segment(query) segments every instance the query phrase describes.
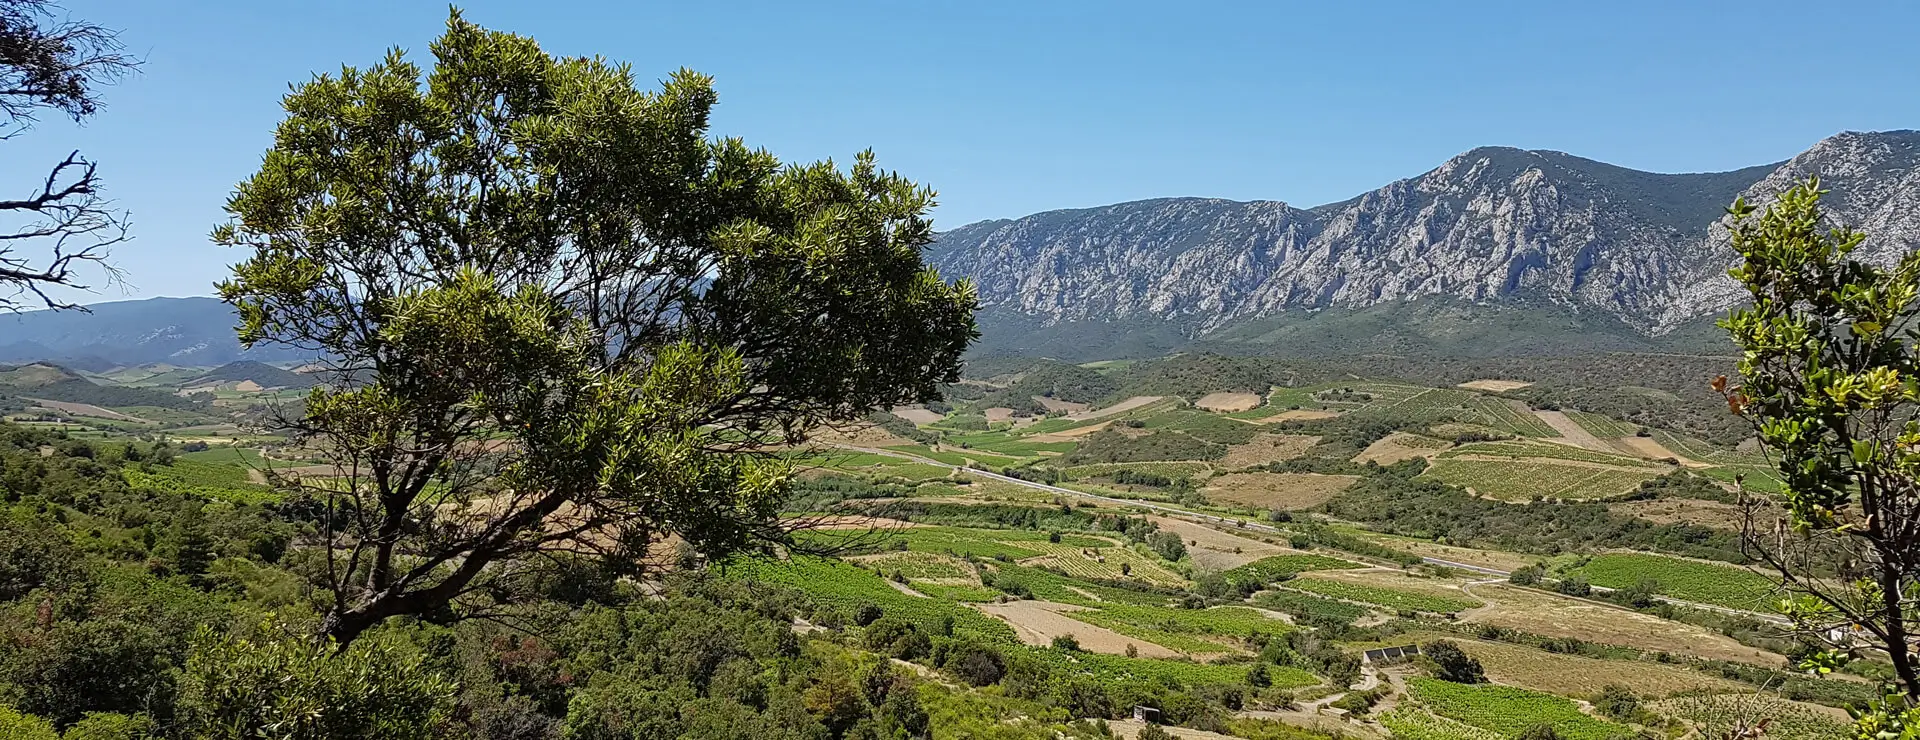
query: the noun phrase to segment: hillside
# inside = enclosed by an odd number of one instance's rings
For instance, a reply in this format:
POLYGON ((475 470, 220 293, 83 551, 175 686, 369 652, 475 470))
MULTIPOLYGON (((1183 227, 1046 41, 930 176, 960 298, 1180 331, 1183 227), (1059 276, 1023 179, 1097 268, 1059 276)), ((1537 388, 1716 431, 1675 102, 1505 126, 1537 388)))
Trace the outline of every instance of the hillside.
POLYGON ((215 298, 194 297, 186 298, 160 298, 89 305, 89 311, 35 311, 0 316, 0 362, 75 361, 74 366, 100 372, 112 367, 161 363, 180 365, 212 366, 243 359, 259 361, 301 360, 309 354, 270 346, 247 350, 240 347, 233 329, 238 320, 231 306, 215 298))
POLYGON ((1341 351, 1349 340, 1372 340, 1369 316, 1429 325, 1408 335, 1416 348, 1448 353, 1459 351, 1449 336, 1512 309, 1524 312, 1496 340, 1518 346, 1534 339, 1611 351, 1665 349, 1684 328, 1735 304, 1739 296, 1722 274, 1732 260, 1718 219, 1737 196, 1761 203, 1788 183, 1817 172, 1840 193, 1829 202, 1834 219, 1869 229, 1868 253, 1886 259, 1919 244, 1920 131, 1839 134, 1783 162, 1716 174, 1643 173, 1562 153, 1493 147, 1470 150, 1419 176, 1393 183, 1343 202, 1305 209, 1278 202, 1182 198, 1149 200, 974 224, 943 232, 928 259, 948 275, 974 278, 983 303, 984 351, 1040 352, 1051 346, 1078 347, 1077 355, 1142 356, 1163 353, 1197 340, 1341 351))
POLYGON ((255 361, 239 361, 224 365, 178 384, 183 387, 192 388, 211 386, 226 386, 252 383, 260 389, 289 388, 309 388, 317 383, 311 377, 255 361))

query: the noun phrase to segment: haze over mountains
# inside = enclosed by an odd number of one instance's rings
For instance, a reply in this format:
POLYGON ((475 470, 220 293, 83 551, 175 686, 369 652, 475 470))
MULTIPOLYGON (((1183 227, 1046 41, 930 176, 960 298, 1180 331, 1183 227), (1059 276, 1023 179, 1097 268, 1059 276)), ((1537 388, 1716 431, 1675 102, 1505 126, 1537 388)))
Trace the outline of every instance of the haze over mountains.
MULTIPOLYGON (((1721 340, 1706 322, 1741 300, 1725 269, 1734 261, 1720 217, 1736 196, 1760 203, 1811 173, 1824 178, 1832 217, 1870 233, 1866 253, 1884 261, 1920 245, 1920 131, 1838 134, 1783 162, 1718 173, 1657 175, 1556 152, 1487 147, 1467 151, 1422 174, 1341 202, 1303 209, 1276 201, 1164 198, 970 224, 942 233, 928 258, 945 276, 974 278, 982 301, 980 354, 1023 353, 1084 360, 1214 346, 1285 353, 1422 352, 1486 355, 1604 350, 1702 350, 1721 340)), ((161 362, 207 366, 239 360, 301 360, 300 353, 272 347, 243 352, 234 339, 232 309, 212 298, 162 298, 97 304, 91 314, 35 312, 0 318, 0 363, 59 359, 87 369, 161 362)))
POLYGON ((1600 348, 1653 348, 1692 336, 1683 330, 1736 304, 1740 293, 1724 272, 1734 259, 1719 219, 1737 195, 1759 202, 1815 172, 1832 191, 1829 214, 1872 235, 1866 253, 1888 259, 1920 243, 1920 131, 1838 134, 1785 161, 1721 173, 1656 175, 1555 152, 1492 147, 1470 150, 1415 178, 1398 181, 1346 201, 1305 209, 1274 201, 1239 202, 1199 198, 1158 199, 971 224, 942 234, 929 260, 948 276, 973 276, 982 298, 985 348, 1076 355, 1069 346, 1114 343, 1113 352, 1166 350, 1193 341, 1296 345, 1302 323, 1327 325, 1305 335, 1384 349, 1374 328, 1418 335, 1414 344, 1440 348, 1465 324, 1506 322, 1524 334, 1529 320, 1551 315, 1538 332, 1604 337, 1600 348), (1529 311, 1531 318, 1496 315, 1514 309, 1529 311))

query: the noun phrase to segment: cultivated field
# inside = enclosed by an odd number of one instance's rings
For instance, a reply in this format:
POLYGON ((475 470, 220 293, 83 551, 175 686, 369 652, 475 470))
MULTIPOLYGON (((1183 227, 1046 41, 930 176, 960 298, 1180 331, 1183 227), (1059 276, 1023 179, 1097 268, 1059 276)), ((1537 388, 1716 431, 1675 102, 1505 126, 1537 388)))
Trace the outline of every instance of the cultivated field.
POLYGON ((1223 469, 1237 469, 1297 458, 1320 441, 1321 437, 1285 434, 1260 433, 1247 443, 1229 446, 1226 455, 1216 462, 1223 469))
POLYGON ((1356 476, 1314 474, 1310 473, 1237 473, 1210 478, 1202 490, 1210 500, 1236 505, 1279 510, 1297 510, 1317 506, 1358 480, 1356 476))
POLYGON ((1073 635, 1085 651, 1123 656, 1131 646, 1138 656, 1149 658, 1176 658, 1183 654, 1157 644, 1074 619, 1070 614, 1087 611, 1086 607, 1042 601, 1022 600, 998 604, 981 604, 976 608, 1011 625, 1020 642, 1035 646, 1048 646, 1057 635, 1073 635))
POLYGON ((1462 616, 1465 621, 1508 628, 1551 637, 1572 638, 1657 652, 1666 652, 1766 666, 1784 665, 1783 656, 1741 644, 1717 632, 1614 606, 1498 583, 1471 585, 1470 592, 1488 605, 1462 616))
POLYGON ((1458 384, 1458 387, 1473 390, 1499 393, 1522 389, 1532 386, 1533 382, 1509 380, 1485 379, 1479 379, 1458 384))
POLYGON ((1218 392, 1205 395, 1194 402, 1195 407, 1212 412, 1227 413, 1246 411, 1257 408, 1262 405, 1263 399, 1260 395, 1252 393, 1239 393, 1218 392))
POLYGON ((1424 457, 1431 457, 1449 448, 1452 444, 1445 440, 1404 432, 1395 432, 1375 442, 1352 459, 1356 462, 1376 462, 1384 465, 1388 465, 1410 459, 1424 457))

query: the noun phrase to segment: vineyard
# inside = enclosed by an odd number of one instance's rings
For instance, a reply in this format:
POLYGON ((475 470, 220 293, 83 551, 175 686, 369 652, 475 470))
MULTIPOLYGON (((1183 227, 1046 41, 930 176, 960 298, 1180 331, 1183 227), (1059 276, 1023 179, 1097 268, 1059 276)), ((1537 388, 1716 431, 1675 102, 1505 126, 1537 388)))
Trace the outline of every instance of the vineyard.
POLYGON ((1023 560, 1022 565, 1056 567, 1075 578, 1116 581, 1131 578, 1159 585, 1178 586, 1185 584, 1186 579, 1165 567, 1158 559, 1126 548, 1116 547, 1087 548, 1064 543, 1034 542, 1021 545, 1041 552, 1041 556, 1023 560), (1122 565, 1128 566, 1123 573, 1122 565))
POLYGON ((1063 476, 1070 480, 1081 480, 1112 475, 1121 471, 1129 471, 1154 474, 1174 479, 1202 477, 1211 472, 1211 466, 1205 462, 1185 461, 1151 461, 1147 462, 1115 463, 1099 463, 1069 467, 1062 470, 1063 476))
POLYGON ((956 634, 1009 645, 1015 641, 1013 630, 1004 623, 958 603, 906 595, 887 584, 879 575, 843 562, 810 558, 795 558, 787 561, 747 560, 730 565, 723 575, 747 582, 781 585, 804 591, 817 601, 848 612, 865 604, 877 605, 887 615, 906 619, 929 631, 938 631, 944 621, 951 619, 956 634))
POLYGON ((1377 605, 1398 611, 1411 611, 1438 614, 1451 614, 1481 606, 1481 602, 1470 599, 1411 593, 1404 591, 1310 577, 1302 577, 1287 582, 1282 588, 1295 589, 1332 598, 1377 605))
POLYGON ((1510 687, 1481 684, 1458 684, 1431 678, 1415 677, 1407 680, 1412 695, 1433 714, 1479 728, 1510 736, 1517 735, 1535 725, 1549 724, 1560 737, 1569 740, 1609 740, 1633 735, 1628 727, 1585 715, 1575 703, 1562 697, 1510 687))
POLYGON ((1291 615, 1295 620, 1350 623, 1366 615, 1369 610, 1352 604, 1297 591, 1272 590, 1259 593, 1253 599, 1254 605, 1291 615))
POLYGON ((1846 725, 1838 719, 1806 706, 1763 694, 1720 694, 1686 696, 1650 703, 1647 708, 1659 713, 1692 722, 1709 732, 1724 728, 1728 718, 1744 716, 1763 710, 1771 719, 1769 734, 1776 737, 1812 740, 1840 740, 1851 736, 1846 725))
POLYGON ((1633 436, 1640 430, 1637 425, 1617 420, 1604 415, 1576 410, 1567 410, 1563 412, 1578 425, 1596 437, 1607 439, 1633 436))
POLYGON ((1347 569, 1365 567, 1359 563, 1313 554, 1289 554, 1269 557, 1224 571, 1220 574, 1231 584, 1250 583, 1263 585, 1270 583, 1284 575, 1321 570, 1347 569))
POLYGON ((1642 482, 1659 476, 1662 470, 1654 468, 1618 469, 1536 462, 1512 462, 1442 458, 1434 462, 1422 475, 1451 484, 1471 489, 1479 495, 1511 501, 1527 501, 1535 497, 1576 499, 1603 498, 1632 492, 1642 482))
POLYGON ((1636 457, 1606 453, 1557 443, 1526 440, 1511 440, 1495 442, 1477 442, 1459 446, 1438 455, 1442 459, 1470 456, 1477 457, 1497 457, 1515 459, 1554 459, 1596 463, 1626 467, 1639 467, 1664 470, 1666 466, 1636 457))
POLYGON ((1636 553, 1611 553, 1594 556, 1588 563, 1571 572, 1584 577, 1593 585, 1609 588, 1628 588, 1648 579, 1657 582, 1659 593, 1678 599, 1748 610, 1765 610, 1776 587, 1768 577, 1737 567, 1714 565, 1657 555, 1636 553))
POLYGON ((1186 609, 1154 606, 1104 603, 1093 609, 1073 613, 1076 619, 1184 652, 1195 653, 1222 653, 1231 651, 1245 639, 1256 634, 1276 634, 1291 631, 1292 626, 1252 608, 1227 606, 1204 609, 1186 609))
POLYGON ((1378 717, 1380 723, 1392 732, 1394 740, 1508 740, 1511 736, 1409 707, 1399 707, 1378 717))

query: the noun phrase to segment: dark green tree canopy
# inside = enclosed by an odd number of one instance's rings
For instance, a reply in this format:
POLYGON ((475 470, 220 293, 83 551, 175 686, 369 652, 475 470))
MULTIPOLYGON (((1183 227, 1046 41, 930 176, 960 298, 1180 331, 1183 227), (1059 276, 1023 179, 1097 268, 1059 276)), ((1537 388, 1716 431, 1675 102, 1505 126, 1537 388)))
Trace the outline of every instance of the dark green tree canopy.
POLYGON ((630 563, 668 534, 709 555, 727 554, 769 534, 787 468, 774 449, 798 443, 822 423, 851 422, 880 407, 936 399, 939 385, 956 379, 960 354, 974 337, 972 286, 942 281, 920 258, 931 237, 931 191, 878 168, 866 152, 847 171, 828 163, 789 166, 734 139, 710 139, 707 124, 715 96, 709 78, 679 70, 656 91, 641 90, 627 67, 596 58, 552 58, 531 39, 479 28, 454 13, 426 72, 395 51, 373 68, 346 68, 295 87, 261 170, 237 186, 215 241, 251 252, 219 290, 241 312, 241 340, 306 348, 325 358, 332 374, 289 425, 326 452, 346 475, 300 485, 333 503, 336 602, 327 631, 345 639, 382 617, 497 599, 510 591, 515 556, 557 549, 592 550, 630 563))

